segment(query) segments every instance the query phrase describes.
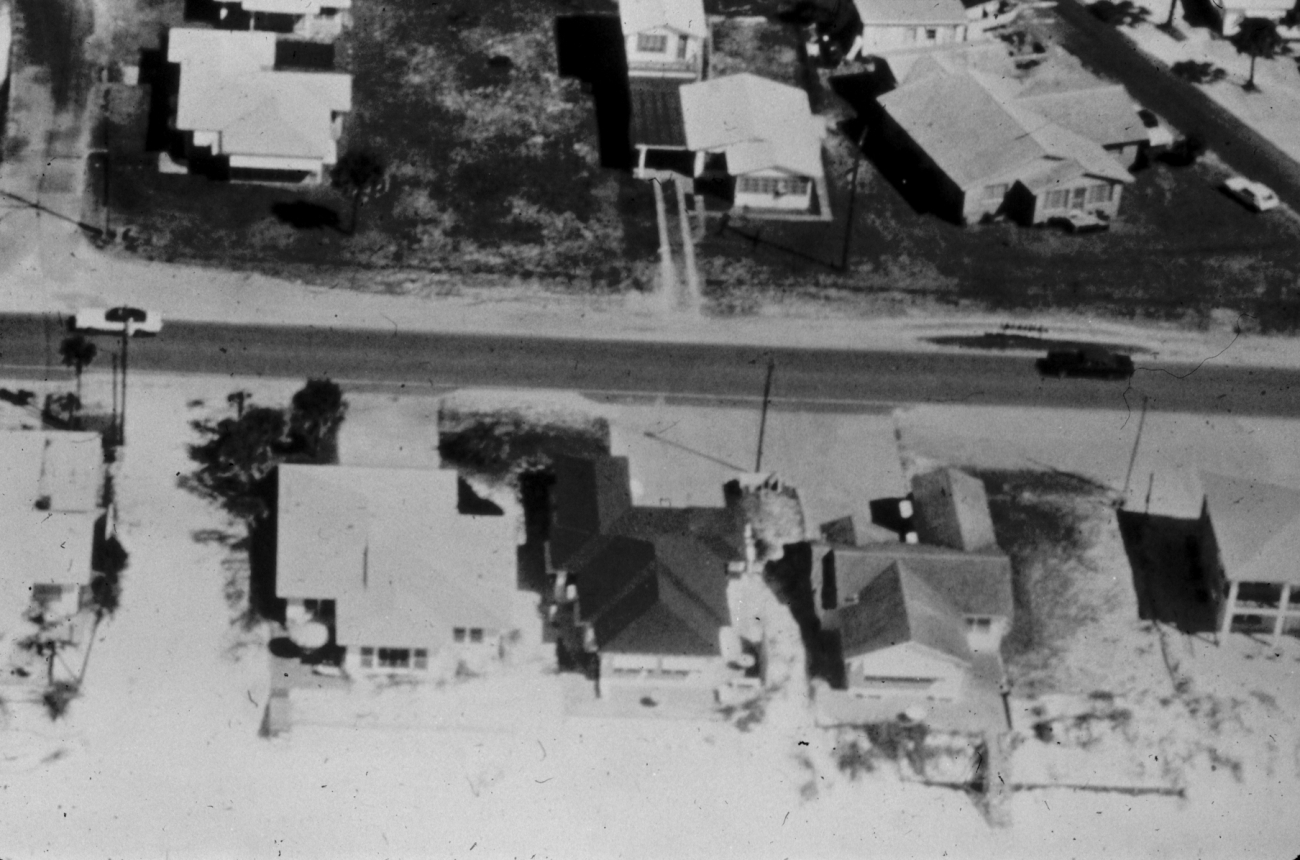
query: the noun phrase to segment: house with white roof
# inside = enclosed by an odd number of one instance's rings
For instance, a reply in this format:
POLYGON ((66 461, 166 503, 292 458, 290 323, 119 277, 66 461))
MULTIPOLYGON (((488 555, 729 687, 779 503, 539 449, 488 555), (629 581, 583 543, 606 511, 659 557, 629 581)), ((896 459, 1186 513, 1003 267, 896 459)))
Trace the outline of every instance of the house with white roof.
POLYGON ((243 13, 248 16, 250 29, 274 31, 299 37, 321 40, 332 40, 338 36, 348 21, 347 15, 352 6, 352 0, 222 0, 221 18, 226 19, 232 14, 243 13))
POLYGON ((619 10, 629 75, 633 77, 668 77, 699 81, 705 75, 710 34, 702 0, 619 0, 619 10))
POLYGON ((1112 218, 1117 214, 1123 188, 1135 179, 1102 145, 1053 121, 1018 99, 1009 98, 998 79, 983 72, 931 63, 917 63, 903 85, 878 98, 881 132, 888 147, 932 181, 936 210, 964 223, 1001 213, 1026 224, 1037 224, 1078 209, 1112 218))
POLYGON ((1202 472, 1199 479, 1204 492, 1197 542, 1204 576, 1217 605, 1220 635, 1226 636, 1233 632, 1262 633, 1269 635, 1275 645, 1282 635, 1300 635, 1300 536, 1300 490, 1247 478, 1202 472))
POLYGON ((308 650, 332 643, 344 649, 343 666, 351 673, 419 673, 429 670, 432 660, 444 652, 472 662, 498 657, 505 636, 517 628, 516 522, 506 516, 464 514, 458 510, 458 475, 451 470, 299 465, 280 465, 277 470, 275 595, 286 601, 286 621, 291 638, 308 650))
POLYGON ((742 73, 686 85, 680 91, 685 147, 695 154, 694 174, 697 181, 723 180, 731 184, 732 212, 754 216, 807 215, 830 219, 822 154, 825 125, 813 115, 805 91, 748 73, 742 73))
POLYGON ((1242 21, 1248 18, 1260 18, 1280 23, 1288 14, 1296 9, 1296 0, 1212 0, 1211 5, 1219 19, 1220 33, 1226 37, 1234 36, 1239 30, 1242 21))
POLYGON ((960 0, 854 0, 862 26, 861 35, 849 52, 850 57, 865 53, 935 46, 966 42, 978 34, 970 25, 968 13, 960 0))
POLYGON ((351 75, 329 72, 284 71, 276 69, 276 36, 272 33, 174 28, 168 32, 167 60, 180 68, 174 127, 184 138, 185 156, 193 170, 197 163, 233 180, 263 182, 318 183, 337 160, 337 141, 341 133, 342 116, 352 108, 351 75))

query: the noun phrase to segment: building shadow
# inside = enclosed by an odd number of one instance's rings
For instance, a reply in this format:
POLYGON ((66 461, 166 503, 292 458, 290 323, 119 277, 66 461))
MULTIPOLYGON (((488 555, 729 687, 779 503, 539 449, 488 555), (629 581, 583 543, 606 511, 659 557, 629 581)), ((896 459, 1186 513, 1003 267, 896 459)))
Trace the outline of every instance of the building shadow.
POLYGON ((568 15, 555 18, 555 35, 559 75, 581 80, 594 99, 602 166, 609 169, 630 170, 633 164, 630 134, 631 101, 620 19, 611 15, 568 15))
POLYGON ((321 43, 283 39, 277 41, 275 51, 275 68, 279 70, 331 71, 335 68, 335 46, 331 43, 321 43))
POLYGON ((1212 0, 1178 0, 1181 11, 1181 16, 1176 16, 1176 20, 1180 17, 1187 26, 1194 28, 1205 28, 1217 32, 1220 26, 1220 15, 1212 0))
POLYGON ((278 597, 276 591, 277 577, 276 564, 278 532, 277 523, 278 501, 278 486, 274 472, 257 487, 257 492, 267 506, 268 515, 249 526, 248 547, 249 571, 247 623, 262 619, 283 623, 285 619, 285 601, 278 597))
POLYGON ((802 641, 807 655, 807 670, 810 677, 825 679, 834 686, 837 682, 842 685, 842 661, 839 657, 838 639, 835 632, 823 631, 815 603, 812 581, 815 554, 810 543, 785 544, 782 558, 767 564, 763 575, 778 600, 788 608, 799 627, 802 641))
POLYGON ((1130 564, 1140 619, 1168 624, 1187 634, 1213 633, 1216 629, 1217 608, 1205 576, 1196 520, 1140 513, 1121 510, 1118 514, 1119 529, 1130 564))
POLYGON ((149 87, 149 95, 144 145, 147 152, 167 152, 178 157, 184 153, 181 138, 170 125, 172 99, 179 86, 179 66, 166 61, 166 38, 164 34, 162 47, 158 49, 141 49, 139 64, 139 85, 149 87))
POLYGON ((912 522, 909 517, 904 517, 901 508, 901 503, 906 498, 892 497, 883 497, 870 500, 868 504, 872 523, 877 526, 902 535, 913 530, 912 522))

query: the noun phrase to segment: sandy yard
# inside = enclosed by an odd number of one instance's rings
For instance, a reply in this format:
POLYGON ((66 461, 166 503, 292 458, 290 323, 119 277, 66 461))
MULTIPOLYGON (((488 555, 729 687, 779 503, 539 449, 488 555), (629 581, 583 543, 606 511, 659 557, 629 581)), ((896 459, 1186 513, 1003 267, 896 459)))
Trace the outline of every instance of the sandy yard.
MULTIPOLYGON (((594 857, 816 857, 1259 856, 1300 836, 1289 803, 1294 794, 1294 704, 1279 689, 1294 688, 1295 650, 1244 662, 1271 671, 1251 684, 1271 693, 1273 703, 1242 691, 1231 647, 1182 659, 1200 694, 1253 700, 1266 721, 1248 724, 1279 739, 1272 775, 1247 765, 1241 782, 1220 772, 1191 785, 1186 800, 1055 791, 1015 794, 1010 829, 991 829, 967 796, 957 791, 900 783, 885 770, 854 782, 834 768, 834 734, 812 730, 798 712, 772 713, 749 732, 728 724, 679 721, 566 719, 548 706, 513 712, 492 731, 363 730, 306 726, 271 741, 256 737, 266 695, 266 657, 256 637, 238 631, 223 594, 225 547, 196 541, 195 532, 230 528, 219 511, 176 487, 177 474, 187 472, 188 421, 224 408, 226 392, 243 385, 263 404, 284 403, 301 382, 139 376, 132 387, 130 442, 118 479, 123 538, 131 554, 119 615, 101 628, 83 693, 59 724, 15 707, 5 718, 0 778, 5 807, 0 839, 6 857, 594 857)), ((889 419, 820 415, 803 424, 776 412, 769 427, 769 462, 797 485, 842 472, 848 486, 900 481, 889 419)), ((757 415, 688 414, 679 407, 615 407, 612 422, 634 459, 654 464, 645 430, 728 461, 752 450, 757 415)), ((436 401, 348 395, 353 407, 341 450, 349 460, 431 457, 426 422, 436 401)), ((704 474, 688 486, 710 493, 718 476, 704 474)), ((1157 726, 1173 732, 1195 724, 1180 716, 1157 726)), ((664 473, 637 477, 648 495, 664 473)), ((832 510, 842 497, 815 502, 832 510)))

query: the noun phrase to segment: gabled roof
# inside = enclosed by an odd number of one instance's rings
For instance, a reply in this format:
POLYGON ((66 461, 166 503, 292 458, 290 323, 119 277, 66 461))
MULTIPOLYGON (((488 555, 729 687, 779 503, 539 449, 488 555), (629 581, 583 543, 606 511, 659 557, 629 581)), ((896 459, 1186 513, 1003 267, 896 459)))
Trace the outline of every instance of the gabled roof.
POLYGON ((725 152, 729 174, 740 175, 766 169, 778 169, 809 177, 822 176, 820 127, 811 111, 807 95, 803 90, 748 73, 741 73, 689 84, 681 88, 682 111, 687 145, 693 151, 720 151, 725 152))
POLYGON ((275 51, 274 33, 176 29, 168 32, 168 60, 181 65, 180 86, 177 101, 176 126, 180 130, 220 134, 220 152, 229 155, 272 156, 333 161, 335 150, 332 128, 333 114, 351 110, 351 75, 336 73, 274 71, 275 51))
POLYGON ((1122 85, 1097 85, 1084 89, 1036 94, 1020 94, 1017 101, 1060 127, 1105 146, 1139 143, 1147 139, 1147 131, 1139 119, 1132 100, 1122 85))
POLYGON ((680 90, 683 83, 682 79, 646 77, 631 77, 629 81, 629 88, 631 115, 631 142, 635 145, 656 147, 687 148, 680 90))
POLYGON ((929 25, 966 25, 967 17, 963 4, 958 0, 855 0, 860 19, 865 26, 899 25, 918 26, 929 25))
POLYGON ((336 637, 343 645, 435 646, 449 638, 453 626, 503 630, 511 625, 511 601, 516 578, 515 527, 507 517, 462 515, 457 510, 457 476, 454 471, 327 466, 283 465, 278 468, 277 538, 277 596, 336 600, 336 637))
POLYGON ((1239 581, 1300 584, 1300 566, 1295 562, 1300 556, 1300 491, 1252 479, 1202 472, 1200 476, 1206 503, 1226 578, 1239 581))
POLYGON ((945 468, 912 477, 912 483, 918 536, 923 543, 941 545, 963 550, 974 550, 997 546, 986 492, 983 483, 969 474, 956 469, 945 468))
POLYGON ((906 563, 895 562, 859 592, 857 602, 839 610, 840 635, 843 655, 846 659, 906 643, 915 643, 967 664, 972 659, 960 614, 939 592, 910 570, 906 563))
POLYGON ((894 564, 901 563, 944 597, 962 615, 1012 618, 1014 613, 1011 563, 1003 552, 993 549, 971 552, 915 544, 884 543, 855 547, 823 547, 834 571, 836 596, 841 604, 845 596, 857 593, 894 564))
POLYGON ((722 508, 633 508, 570 559, 570 569, 577 579, 582 621, 592 625, 601 651, 709 656, 719 654, 718 631, 731 623, 726 595, 727 563, 743 557, 742 525, 732 511, 722 508))
POLYGON ((704 39, 708 38, 709 30, 702 0, 619 0, 619 10, 623 34, 627 36, 654 29, 666 29, 704 39))
POLYGON ((921 76, 878 99, 888 114, 951 180, 964 189, 1019 179, 1024 176, 1089 174, 1127 183, 1134 180, 1100 145, 1063 129, 1016 102, 993 94, 997 86, 986 82, 986 76, 979 72, 942 70, 940 66, 927 66, 921 76))
POLYGON ((626 457, 608 457, 590 458, 561 455, 553 458, 552 470, 556 480, 551 489, 551 507, 552 513, 549 538, 552 563, 561 567, 591 538, 607 528, 632 507, 628 461, 626 457))

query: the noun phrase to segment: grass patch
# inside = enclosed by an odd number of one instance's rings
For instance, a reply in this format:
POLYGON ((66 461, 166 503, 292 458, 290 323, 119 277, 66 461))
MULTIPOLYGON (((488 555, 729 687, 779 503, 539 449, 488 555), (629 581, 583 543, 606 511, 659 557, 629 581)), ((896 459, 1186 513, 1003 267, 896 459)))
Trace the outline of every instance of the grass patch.
POLYGON ((1081 476, 1053 472, 968 470, 985 483, 998 543, 1012 560, 1015 618, 1002 644, 1003 655, 1020 691, 1028 696, 1055 690, 1061 658, 1075 632, 1101 619, 1104 609, 1094 600, 1087 584, 1098 574, 1087 555, 1094 542, 1086 523, 1108 502, 1105 488, 1081 476))

